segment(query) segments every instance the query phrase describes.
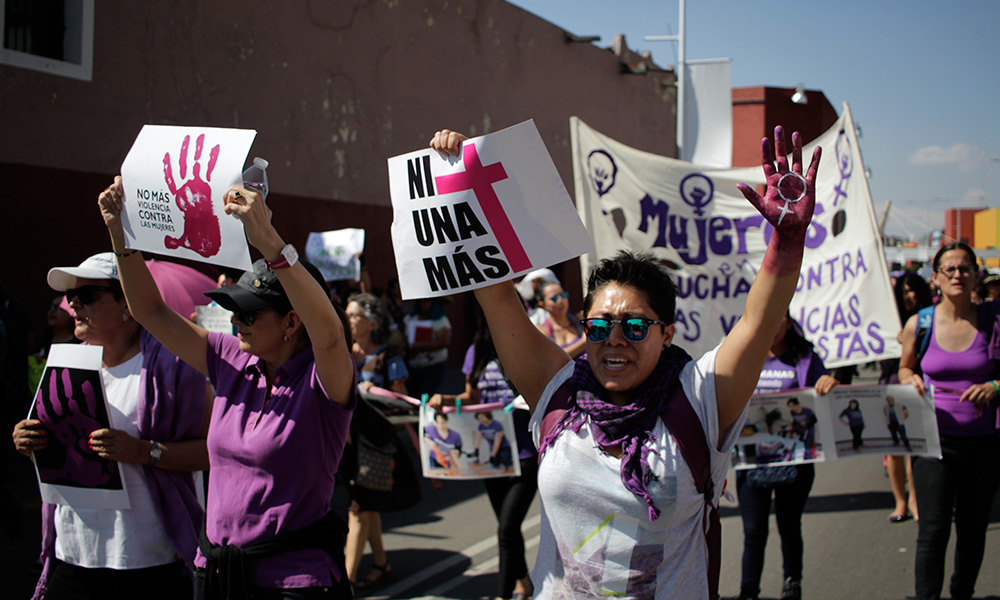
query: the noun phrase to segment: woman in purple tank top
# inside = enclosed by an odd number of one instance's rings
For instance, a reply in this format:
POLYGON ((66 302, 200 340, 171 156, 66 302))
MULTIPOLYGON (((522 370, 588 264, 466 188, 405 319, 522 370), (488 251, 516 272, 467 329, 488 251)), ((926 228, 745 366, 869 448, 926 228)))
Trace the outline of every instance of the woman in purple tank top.
POLYGON ((918 316, 910 317, 903 330, 899 377, 901 383, 910 383, 922 394, 932 388, 943 458, 918 457, 913 459, 913 473, 920 516, 915 568, 916 598, 921 599, 939 599, 943 586, 945 557, 954 513, 956 536, 955 565, 950 584, 951 598, 971 599, 985 549, 985 534, 994 497, 1000 483, 1000 439, 997 435, 997 401, 1000 396, 1000 382, 996 381, 999 353, 993 336, 997 321, 997 306, 992 302, 976 305, 971 300, 979 270, 974 252, 964 243, 952 243, 941 248, 935 257, 933 281, 941 291, 941 301, 935 308, 925 353, 918 357, 917 328, 918 316))

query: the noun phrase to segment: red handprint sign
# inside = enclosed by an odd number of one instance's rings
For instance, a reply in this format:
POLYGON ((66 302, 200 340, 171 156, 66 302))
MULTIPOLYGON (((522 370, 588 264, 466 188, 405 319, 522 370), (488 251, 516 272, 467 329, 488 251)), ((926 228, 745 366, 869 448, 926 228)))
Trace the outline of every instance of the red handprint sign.
MULTIPOLYGON (((213 210, 210 180, 219 157, 220 145, 215 145, 209 152, 208 164, 204 179, 200 178, 202 166, 200 162, 203 150, 205 134, 197 136, 191 178, 178 188, 174 180, 172 166, 169 152, 164 154, 163 167, 165 181, 184 217, 184 233, 179 237, 164 236, 164 244, 168 249, 187 248, 207 258, 218 253, 222 243, 219 219, 213 210)), ((183 140, 178 159, 180 180, 184 180, 187 176, 190 135, 186 135, 183 140)))

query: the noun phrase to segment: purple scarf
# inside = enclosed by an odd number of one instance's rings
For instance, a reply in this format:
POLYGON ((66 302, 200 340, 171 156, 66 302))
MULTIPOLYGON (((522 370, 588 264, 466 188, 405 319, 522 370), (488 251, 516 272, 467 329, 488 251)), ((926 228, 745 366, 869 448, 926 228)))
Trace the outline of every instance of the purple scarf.
POLYGON ((679 383, 681 368, 692 359, 684 350, 675 346, 670 346, 664 349, 653 372, 634 392, 630 403, 619 407, 607 400, 607 392, 595 377, 585 354, 576 359, 574 371, 568 383, 575 392, 568 408, 540 444, 539 455, 543 454, 565 428, 577 433, 589 416, 591 424, 591 433, 599 449, 607 454, 606 447, 620 446, 622 451, 621 464, 621 479, 626 489, 645 500, 649 507, 649 521, 655 521, 661 513, 646 489, 652 477, 648 461, 649 448, 647 443, 653 440, 652 430, 663 411, 670 391, 679 383))

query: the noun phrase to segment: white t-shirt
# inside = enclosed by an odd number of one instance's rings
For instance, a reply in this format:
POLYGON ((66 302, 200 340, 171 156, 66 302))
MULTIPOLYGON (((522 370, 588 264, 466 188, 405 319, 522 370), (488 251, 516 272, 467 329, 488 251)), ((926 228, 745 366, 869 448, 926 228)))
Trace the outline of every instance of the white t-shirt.
MULTIPOLYGON (((660 600, 667 599, 690 600, 708 597, 707 574, 707 547, 702 525, 704 498, 696 491, 694 477, 662 420, 658 419, 653 431, 655 437, 648 459, 654 479, 647 488, 662 515, 650 523, 646 501, 625 489, 620 476, 620 461, 596 449, 588 423, 576 433, 565 429, 543 455, 538 474, 542 511, 540 546, 531 576, 537 600, 617 597, 660 600)), ((686 395, 700 418, 710 450, 716 498, 720 495, 730 461, 729 454, 741 429, 735 425, 727 432, 721 450, 717 449, 719 436, 714 371, 717 348, 684 366, 680 378, 686 395)), ((539 442, 541 422, 553 392, 573 374, 573 362, 567 364, 548 384, 529 424, 537 446, 539 442)), ((747 409, 737 422, 742 424, 747 409)))
MULTIPOLYGON (((75 508, 58 504, 55 514, 56 542, 55 546, 56 558, 70 564, 90 568, 135 569, 162 565, 177 561, 178 557, 156 513, 141 465, 132 463, 120 463, 131 506, 128 510, 75 508)), ((137 408, 140 391, 140 378, 143 356, 142 352, 116 367, 101 369, 113 427, 138 438, 137 408)))

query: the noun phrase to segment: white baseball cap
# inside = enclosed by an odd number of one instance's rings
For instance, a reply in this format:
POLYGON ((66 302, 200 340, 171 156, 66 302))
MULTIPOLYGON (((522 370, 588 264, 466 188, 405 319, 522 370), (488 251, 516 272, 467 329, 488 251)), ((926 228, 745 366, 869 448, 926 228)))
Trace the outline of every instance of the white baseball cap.
POLYGON ((119 279, 116 260, 113 252, 104 252, 88 258, 76 267, 59 267, 50 269, 47 276, 47 281, 51 288, 57 291, 64 291, 78 287, 77 278, 90 279, 119 279))
POLYGON ((554 272, 547 268, 542 268, 527 274, 517 287, 520 296, 527 302, 532 302, 534 298, 534 290, 532 284, 533 281, 540 279, 544 280, 546 284, 556 284, 561 285, 561 283, 554 273, 554 272))

